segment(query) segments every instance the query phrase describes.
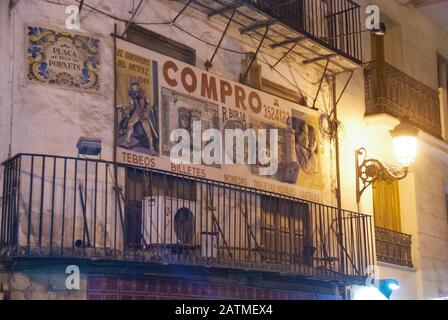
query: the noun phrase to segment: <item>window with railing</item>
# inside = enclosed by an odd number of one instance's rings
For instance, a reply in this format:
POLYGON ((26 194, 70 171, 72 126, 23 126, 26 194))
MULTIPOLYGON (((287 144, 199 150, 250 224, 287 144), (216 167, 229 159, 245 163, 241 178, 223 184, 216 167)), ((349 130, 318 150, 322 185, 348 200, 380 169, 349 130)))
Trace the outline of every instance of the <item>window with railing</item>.
POLYGON ((413 266, 412 261, 411 250, 412 240, 410 235, 395 231, 378 227, 375 227, 376 248, 377 260, 380 261, 397 265, 404 266, 412 268, 413 266))
POLYGON ((377 260, 398 265, 412 267, 411 251, 412 249, 411 236, 401 232, 401 221, 399 189, 399 185, 398 181, 389 179, 378 179, 373 184, 373 197, 374 217, 376 244, 377 260))
POLYGON ((311 258, 314 250, 312 238, 312 233, 310 229, 310 212, 308 204, 289 203, 275 198, 263 197, 261 200, 261 205, 264 209, 262 214, 261 229, 262 238, 261 239, 261 246, 264 250, 264 258, 268 261, 275 261, 289 263, 302 263, 306 264, 312 262, 311 258))
POLYGON ((252 6, 276 20, 301 33, 325 45, 340 54, 358 62, 362 62, 362 48, 360 31, 361 27, 360 7, 355 1, 349 0, 297 0, 293 1, 289 0, 241 0, 252 6))

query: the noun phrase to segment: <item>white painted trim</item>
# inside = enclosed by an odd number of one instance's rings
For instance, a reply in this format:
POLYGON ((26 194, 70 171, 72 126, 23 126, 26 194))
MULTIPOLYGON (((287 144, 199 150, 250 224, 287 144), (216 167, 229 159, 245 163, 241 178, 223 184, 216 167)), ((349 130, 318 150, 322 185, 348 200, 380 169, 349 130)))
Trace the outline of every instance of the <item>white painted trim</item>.
POLYGON ((399 270, 409 272, 417 272, 417 270, 416 268, 412 268, 404 266, 397 265, 389 263, 379 261, 378 260, 376 264, 380 267, 385 267, 399 270))
POLYGON ((364 120, 367 126, 385 126, 389 128, 391 130, 399 124, 400 122, 398 119, 388 114, 384 113, 380 114, 368 115, 364 116, 364 120))

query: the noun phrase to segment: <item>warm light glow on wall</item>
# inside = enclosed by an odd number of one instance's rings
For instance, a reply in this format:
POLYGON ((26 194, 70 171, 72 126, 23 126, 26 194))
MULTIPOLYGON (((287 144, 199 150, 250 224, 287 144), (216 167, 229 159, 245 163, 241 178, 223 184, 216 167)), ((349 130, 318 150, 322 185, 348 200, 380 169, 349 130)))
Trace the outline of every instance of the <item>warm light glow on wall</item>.
POLYGON ((397 160, 404 167, 408 167, 415 162, 417 151, 417 138, 412 136, 401 136, 393 138, 393 144, 395 156, 397 160))

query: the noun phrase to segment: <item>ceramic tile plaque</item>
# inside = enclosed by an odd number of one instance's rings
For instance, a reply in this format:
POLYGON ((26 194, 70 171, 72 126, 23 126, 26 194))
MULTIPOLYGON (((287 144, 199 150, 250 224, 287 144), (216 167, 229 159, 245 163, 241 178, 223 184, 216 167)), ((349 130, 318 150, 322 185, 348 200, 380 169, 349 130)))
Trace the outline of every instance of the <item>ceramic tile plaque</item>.
POLYGON ((101 66, 100 57, 100 40, 95 37, 71 33, 64 31, 58 31, 36 26, 27 26, 26 35, 27 78, 34 83, 40 83, 62 88, 93 92, 100 92, 100 70, 101 66))

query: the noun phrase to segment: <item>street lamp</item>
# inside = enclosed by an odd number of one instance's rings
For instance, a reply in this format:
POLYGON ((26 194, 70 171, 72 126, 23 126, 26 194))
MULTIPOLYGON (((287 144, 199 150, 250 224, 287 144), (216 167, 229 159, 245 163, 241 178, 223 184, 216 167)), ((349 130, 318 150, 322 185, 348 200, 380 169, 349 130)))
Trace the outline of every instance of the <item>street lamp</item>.
POLYGON ((408 168, 416 159, 417 147, 417 141, 418 129, 406 122, 402 122, 393 129, 390 133, 393 139, 393 144, 395 156, 404 168, 408 168))
POLYGON ((379 28, 375 28, 371 30, 371 32, 378 36, 385 36, 387 34, 387 30, 386 26, 384 22, 382 22, 379 24, 379 28))
POLYGON ((367 158, 367 152, 365 148, 360 148, 355 151, 356 177, 356 191, 357 203, 359 203, 363 192, 374 182, 378 179, 402 180, 406 177, 409 171, 409 167, 413 164, 416 158, 417 148, 417 140, 418 130, 406 121, 403 121, 390 132, 392 138, 392 142, 396 159, 401 164, 401 168, 389 168, 378 159, 371 159, 367 158))

